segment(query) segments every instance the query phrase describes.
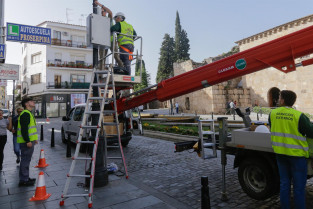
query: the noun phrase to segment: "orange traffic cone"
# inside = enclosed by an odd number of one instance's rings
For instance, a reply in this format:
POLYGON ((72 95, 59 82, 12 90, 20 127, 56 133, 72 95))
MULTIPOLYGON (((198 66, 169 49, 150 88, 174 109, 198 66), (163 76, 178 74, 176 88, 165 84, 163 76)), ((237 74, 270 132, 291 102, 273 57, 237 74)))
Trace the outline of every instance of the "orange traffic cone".
POLYGON ((38 165, 34 166, 38 168, 43 168, 49 166, 49 164, 46 164, 46 162, 44 154, 44 150, 42 149, 41 148, 40 156, 39 160, 38 165))
POLYGON ((29 199, 29 201, 33 201, 44 200, 48 199, 51 195, 46 193, 46 189, 44 175, 43 171, 41 171, 38 176, 38 178, 36 182, 36 189, 35 193, 33 197, 29 199))
POLYGON ((50 120, 47 116, 46 121, 46 123, 50 123, 50 120))

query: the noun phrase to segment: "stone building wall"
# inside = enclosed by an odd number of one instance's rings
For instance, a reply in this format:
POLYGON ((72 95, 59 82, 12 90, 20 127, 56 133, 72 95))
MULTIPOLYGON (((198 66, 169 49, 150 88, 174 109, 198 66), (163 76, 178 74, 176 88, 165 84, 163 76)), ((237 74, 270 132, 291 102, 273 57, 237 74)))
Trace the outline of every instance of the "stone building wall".
MULTIPOLYGON (((251 106, 250 92, 249 89, 238 87, 241 77, 235 79, 202 89, 198 91, 181 96, 174 99, 174 101, 179 103, 180 111, 187 113, 208 114, 214 113, 215 114, 222 114, 226 113, 226 104, 231 100, 236 101, 238 107, 246 107, 251 106)), ((196 63, 191 60, 186 61, 178 63, 174 63, 174 76, 190 71, 208 63, 196 63)))
MULTIPOLYGON (((296 71, 286 74, 274 68, 270 68, 244 76, 243 79, 243 87, 250 89, 251 100, 253 104, 256 101, 260 106, 268 106, 268 101, 267 96, 270 90, 274 87, 284 90, 286 89, 295 91, 297 93, 298 97, 295 107, 301 111, 313 114, 312 97, 313 99, 313 86, 311 85, 313 81, 313 65, 305 67, 297 67, 296 71)), ((240 51, 246 50, 272 40, 313 25, 313 14, 276 27, 260 33, 241 40, 236 42, 239 45, 240 51)), ((296 60, 296 63, 304 59, 307 59, 313 56, 307 56, 296 60)))

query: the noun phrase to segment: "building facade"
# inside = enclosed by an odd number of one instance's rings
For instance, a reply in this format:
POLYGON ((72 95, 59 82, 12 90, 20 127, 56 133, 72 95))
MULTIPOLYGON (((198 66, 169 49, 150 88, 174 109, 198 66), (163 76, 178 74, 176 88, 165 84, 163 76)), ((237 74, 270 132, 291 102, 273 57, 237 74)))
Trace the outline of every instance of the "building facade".
POLYGON ((51 28, 51 45, 27 44, 23 44, 22 49, 22 63, 20 75, 21 96, 32 96, 36 102, 35 116, 40 117, 58 117, 65 116, 70 108, 77 104, 86 102, 87 95, 92 74, 92 49, 86 47, 86 27, 82 26, 69 24, 46 21, 37 26, 51 28))

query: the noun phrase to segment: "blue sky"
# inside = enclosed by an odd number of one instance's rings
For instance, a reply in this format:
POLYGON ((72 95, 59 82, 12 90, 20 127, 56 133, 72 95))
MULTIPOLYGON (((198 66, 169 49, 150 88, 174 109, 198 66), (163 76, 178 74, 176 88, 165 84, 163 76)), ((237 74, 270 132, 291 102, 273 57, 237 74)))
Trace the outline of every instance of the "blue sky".
MULTIPOLYGON (((216 56, 231 49, 235 44, 234 42, 271 28, 302 17, 309 15, 313 13, 313 6, 312 1, 306 0, 264 0, 260 1, 242 0, 159 0, 155 1, 149 0, 105 0, 98 1, 107 6, 115 13, 121 11, 126 15, 126 21, 133 25, 138 35, 143 36, 143 53, 146 66, 148 72, 151 76, 151 84, 154 84, 158 65, 160 47, 165 33, 169 33, 174 38, 176 11, 179 11, 182 28, 187 31, 190 42, 190 58, 197 62, 202 62, 205 58, 216 56)), ((85 20, 81 20, 82 14, 85 15, 92 13, 92 0, 6 0, 5 5, 5 21, 29 25, 36 25, 46 20, 66 22, 66 8, 70 9, 69 13, 70 24, 85 24, 85 20)), ((6 63, 15 64, 21 64, 21 44, 17 43, 7 42, 7 56, 6 63)))

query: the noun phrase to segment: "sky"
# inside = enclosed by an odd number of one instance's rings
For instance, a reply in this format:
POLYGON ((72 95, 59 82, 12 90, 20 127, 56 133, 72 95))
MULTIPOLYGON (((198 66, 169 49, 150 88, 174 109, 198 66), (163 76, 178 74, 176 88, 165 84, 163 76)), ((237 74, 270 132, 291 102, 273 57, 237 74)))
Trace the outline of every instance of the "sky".
MULTIPOLYGON (((242 0, 131 0, 100 0, 98 1, 112 10, 113 14, 119 12, 123 12, 126 17, 126 22, 132 24, 138 35, 143 36, 143 58, 145 62, 147 71, 151 76, 150 84, 155 84, 155 80, 158 66, 160 48, 165 34, 168 33, 171 37, 175 37, 175 27, 176 11, 179 12, 182 29, 186 30, 190 42, 190 58, 196 62, 201 62, 206 58, 213 57, 228 51, 235 45, 235 42, 242 39, 277 26, 311 14, 313 13, 313 5, 311 0, 264 0, 260 1, 242 0)), ((67 22, 72 24, 85 25, 85 17, 92 12, 92 0, 5 0, 5 22, 9 22, 30 25, 36 25, 45 21, 67 22)), ((7 41, 7 48, 6 63, 11 64, 21 64, 21 44, 7 41)))

